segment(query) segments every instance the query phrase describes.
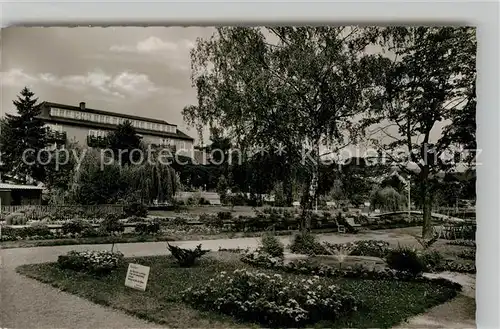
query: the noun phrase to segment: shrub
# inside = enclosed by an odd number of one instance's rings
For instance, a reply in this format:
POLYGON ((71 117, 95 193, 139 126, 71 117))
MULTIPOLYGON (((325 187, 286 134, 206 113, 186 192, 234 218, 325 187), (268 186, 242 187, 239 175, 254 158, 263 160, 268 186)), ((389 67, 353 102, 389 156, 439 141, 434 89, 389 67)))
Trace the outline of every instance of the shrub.
POLYGON ((121 223, 117 217, 118 216, 109 216, 108 214, 107 218, 105 218, 101 224, 101 229, 105 232, 109 233, 110 234, 114 234, 123 233, 125 228, 123 224, 124 223, 121 223))
POLYGON ((261 250, 264 252, 274 257, 284 257, 284 246, 278 238, 274 235, 270 233, 266 233, 262 235, 261 240, 261 245, 262 243, 261 250))
POLYGON ((11 213, 5 217, 6 224, 9 225, 26 225, 28 219, 27 218, 24 214, 20 213, 11 213))
POLYGON ((201 214, 199 217, 199 219, 202 223, 208 227, 213 228, 221 228, 224 226, 224 222, 223 221, 218 215, 216 216, 208 214, 201 214))
POLYGON ((28 234, 27 235, 32 236, 45 237, 53 235, 47 225, 37 223, 25 228, 28 234))
POLYGON ((465 259, 471 260, 475 260, 476 258, 476 250, 474 249, 467 249, 469 250, 465 250, 458 254, 458 257, 465 259))
POLYGON ((89 227, 84 228, 82 232, 81 231, 81 236, 85 238, 102 237, 107 236, 108 234, 108 233, 101 229, 96 229, 93 227, 89 226, 89 227))
POLYGON ((442 262, 444 261, 444 258, 439 252, 435 251, 428 251, 423 253, 420 257, 421 260, 423 264, 427 270, 433 270, 438 267, 439 267, 442 262))
POLYGON ((58 257, 58 264, 60 268, 86 272, 94 274, 106 274, 117 268, 123 260, 123 254, 118 252, 102 251, 85 251, 79 252, 75 251, 71 251, 66 254, 58 257))
POLYGON ((228 275, 224 272, 210 279, 208 283, 200 287, 190 288, 183 292, 183 300, 189 304, 202 309, 214 311, 229 315, 242 320, 256 321, 265 326, 278 327, 295 327, 323 320, 332 320, 356 310, 359 303, 352 294, 344 291, 334 285, 330 285, 317 277, 313 277, 309 279, 290 278, 284 279, 278 274, 271 275, 256 271, 248 271, 244 269, 239 269, 228 275))
POLYGON ((170 223, 175 226, 183 226, 187 224, 188 220, 186 218, 180 217, 175 217, 170 223))
POLYGON ((62 226, 62 230, 63 234, 80 234, 87 228, 88 228, 92 226, 88 223, 82 220, 78 219, 74 220, 72 220, 64 223, 62 226))
POLYGON ((170 245, 167 241, 167 245, 169 250, 177 261, 181 267, 190 267, 194 265, 196 260, 201 257, 205 254, 211 250, 201 250, 201 243, 193 250, 189 249, 185 249, 175 246, 170 245))
POLYGON ((221 211, 217 213, 217 217, 222 221, 227 220, 231 220, 232 218, 232 216, 231 212, 227 211, 221 211))
POLYGON ((422 273, 425 267, 422 261, 414 249, 409 248, 405 247, 400 247, 397 249, 389 251, 386 257, 386 261, 389 267, 398 271, 408 272, 415 275, 422 273))
POLYGON ((142 217, 147 217, 148 213, 148 207, 142 203, 134 202, 124 206, 123 210, 126 218, 127 217, 135 216, 142 217))
POLYGON ((292 252, 294 253, 310 255, 323 255, 328 253, 323 246, 317 241, 316 236, 308 232, 302 232, 296 235, 295 235, 291 244, 289 247, 292 252))
POLYGON ((156 234, 160 231, 161 227, 159 221, 148 221, 146 222, 138 223, 135 228, 135 231, 140 234, 156 234))
POLYGON ((267 268, 275 268, 279 269, 283 267, 284 261, 284 257, 274 257, 260 250, 253 251, 247 250, 241 258, 242 262, 246 263, 260 267, 267 268))

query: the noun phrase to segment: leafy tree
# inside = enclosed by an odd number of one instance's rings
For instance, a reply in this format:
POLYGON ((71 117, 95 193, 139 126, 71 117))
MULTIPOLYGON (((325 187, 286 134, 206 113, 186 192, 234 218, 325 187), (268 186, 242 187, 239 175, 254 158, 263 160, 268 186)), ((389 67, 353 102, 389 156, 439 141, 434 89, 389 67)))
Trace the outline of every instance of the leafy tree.
POLYGON ((289 169, 300 167, 304 169, 302 194, 304 211, 312 208, 313 201, 317 196, 319 159, 322 155, 319 150, 321 144, 337 149, 347 143, 345 131, 353 131, 352 117, 362 109, 364 101, 363 88, 371 84, 367 74, 367 61, 362 54, 365 44, 356 37, 361 29, 346 27, 273 27, 259 28, 237 27, 218 28, 212 39, 198 41, 196 48, 192 52, 192 80, 198 94, 198 104, 186 107, 183 111, 186 121, 200 128, 206 125, 224 128, 237 146, 246 152, 261 146, 273 147, 280 145, 286 150, 286 157, 289 169))
POLYGON ((74 203, 79 204, 107 204, 116 203, 125 198, 129 183, 122 180, 120 166, 116 163, 108 164, 101 166, 100 157, 97 151, 92 151, 87 153, 80 166, 74 173, 73 182, 71 190, 71 197, 74 203))
MULTIPOLYGON (((423 206, 423 236, 428 237, 432 234, 431 225, 431 210, 433 201, 431 183, 438 172, 452 170, 455 163, 443 160, 449 146, 455 142, 466 145, 473 145, 474 130, 471 113, 475 108, 475 79, 476 40, 474 28, 460 27, 389 27, 378 29, 378 43, 388 53, 393 53, 393 59, 381 55, 377 61, 372 61, 374 78, 378 80, 378 88, 373 88, 370 92, 372 117, 364 123, 368 125, 377 124, 383 128, 390 126, 396 127, 397 131, 393 133, 384 132, 392 138, 390 142, 373 141, 391 160, 412 176, 418 187, 423 206), (431 140, 431 134, 438 123, 445 124, 447 120, 460 125, 460 129, 452 128, 444 129, 442 137, 437 140, 431 140), (395 154, 404 146, 410 158, 395 154), (408 166, 408 161, 418 168, 414 169, 408 166)), ((373 33, 366 37, 373 38, 373 33)))
POLYGON ((38 103, 38 98, 34 98, 35 94, 26 87, 21 92, 17 100, 12 101, 17 110, 17 115, 6 114, 6 118, 2 120, 1 124, 0 145, 2 153, 2 161, 4 164, 4 170, 17 179, 24 183, 28 182, 32 180, 39 181, 43 181, 45 174, 44 166, 37 159, 40 150, 44 149, 46 145, 46 129, 42 120, 38 118, 41 110, 38 103))
POLYGON ((140 160, 141 155, 140 152, 131 152, 134 150, 141 150, 141 138, 137 134, 135 129, 132 125, 128 120, 123 123, 117 126, 116 130, 109 134, 107 138, 108 142, 108 147, 114 152, 115 158, 121 165, 132 163, 137 164, 140 160))
POLYGON ((71 142, 66 145, 64 149, 56 149, 50 150, 50 162, 45 167, 45 177, 44 182, 49 190, 56 189, 67 189, 71 186, 74 170, 77 163, 77 159, 80 159, 84 151, 75 143, 71 142))

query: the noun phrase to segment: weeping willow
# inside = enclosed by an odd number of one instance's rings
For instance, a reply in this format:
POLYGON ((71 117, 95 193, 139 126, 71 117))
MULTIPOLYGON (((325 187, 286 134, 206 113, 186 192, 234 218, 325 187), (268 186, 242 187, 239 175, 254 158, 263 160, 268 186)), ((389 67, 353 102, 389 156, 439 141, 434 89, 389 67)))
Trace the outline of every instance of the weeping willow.
POLYGON ((142 203, 151 203, 156 200, 159 203, 163 203, 172 200, 177 188, 176 183, 175 171, 170 166, 159 163, 150 163, 146 162, 140 165, 132 165, 124 168, 124 175, 127 176, 127 180, 132 193, 136 195, 142 203))
POLYGON ((121 166, 117 163, 106 163, 102 165, 100 155, 93 150, 86 154, 84 160, 79 167, 75 169, 71 191, 72 198, 78 203, 93 204, 135 202, 140 202, 146 204, 150 204, 156 200, 159 203, 164 203, 172 200, 177 188, 175 171, 170 166, 158 162, 152 163, 145 162, 139 165, 131 164, 121 166))
POLYGON ((377 209, 389 211, 397 211, 403 209, 406 201, 404 197, 400 194, 392 187, 385 187, 375 192, 372 197, 372 208, 377 209))

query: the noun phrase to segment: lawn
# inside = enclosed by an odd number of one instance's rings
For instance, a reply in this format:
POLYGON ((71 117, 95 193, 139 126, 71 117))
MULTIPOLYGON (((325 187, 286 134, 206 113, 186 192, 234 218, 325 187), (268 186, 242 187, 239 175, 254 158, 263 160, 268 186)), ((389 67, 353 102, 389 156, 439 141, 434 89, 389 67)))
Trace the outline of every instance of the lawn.
MULTIPOLYGON (((143 292, 124 287, 127 264, 105 277, 95 277, 86 274, 60 269, 52 263, 24 265, 17 268, 18 272, 27 276, 52 285, 60 289, 93 301, 160 324, 165 324, 170 327, 185 328, 258 327, 258 325, 238 322, 226 316, 196 310, 181 302, 180 292, 189 287, 206 284, 210 277, 222 271, 229 271, 248 266, 238 261, 237 255, 228 253, 211 253, 209 257, 204 258, 199 265, 192 268, 179 268, 170 256, 143 257, 126 260, 151 267, 147 290, 143 292)), ((334 283, 352 292, 363 301, 363 307, 347 318, 339 319, 334 323, 318 323, 315 327, 324 327, 343 328, 347 327, 368 328, 389 328, 414 315, 418 314, 455 296, 456 292, 452 289, 429 283, 340 279, 334 279, 334 283)))

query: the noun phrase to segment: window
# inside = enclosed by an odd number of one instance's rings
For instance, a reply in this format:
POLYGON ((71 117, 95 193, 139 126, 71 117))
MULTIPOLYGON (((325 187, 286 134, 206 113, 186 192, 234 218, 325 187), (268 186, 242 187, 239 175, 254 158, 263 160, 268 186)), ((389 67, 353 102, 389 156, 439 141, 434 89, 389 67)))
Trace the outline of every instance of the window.
POLYGON ((118 118, 117 117, 113 117, 113 124, 118 124, 118 118))
POLYGON ((147 129, 151 130, 151 123, 149 122, 147 122, 146 127, 147 129))
POLYGON ((50 113, 51 116, 60 116, 60 109, 56 108, 51 108, 50 113))

